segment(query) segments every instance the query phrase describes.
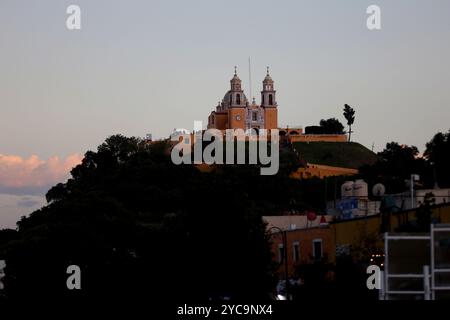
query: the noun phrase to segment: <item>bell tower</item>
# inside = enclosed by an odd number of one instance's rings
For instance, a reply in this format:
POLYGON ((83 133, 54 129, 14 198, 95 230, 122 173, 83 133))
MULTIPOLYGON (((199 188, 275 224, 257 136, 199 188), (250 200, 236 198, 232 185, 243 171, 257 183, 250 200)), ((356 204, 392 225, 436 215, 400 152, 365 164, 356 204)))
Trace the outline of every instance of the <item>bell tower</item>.
POLYGON ((263 81, 263 89, 261 92, 261 107, 263 107, 265 111, 264 113, 265 117, 265 129, 277 129, 278 127, 277 110, 276 91, 274 88, 274 82, 271 77, 269 71, 269 67, 267 67, 267 72, 266 76, 263 81))
POLYGON ((231 87, 229 92, 225 95, 224 102, 228 107, 228 128, 235 129, 239 128, 241 129, 245 129, 245 121, 246 109, 248 102, 242 89, 241 81, 237 74, 237 68, 235 67, 234 75, 230 82, 231 87))
POLYGON ((232 107, 239 107, 246 106, 246 98, 242 89, 242 82, 240 78, 238 77, 237 72, 237 67, 235 66, 234 76, 233 77, 230 81, 230 85, 231 87, 229 93, 230 93, 229 98, 229 106, 232 107))

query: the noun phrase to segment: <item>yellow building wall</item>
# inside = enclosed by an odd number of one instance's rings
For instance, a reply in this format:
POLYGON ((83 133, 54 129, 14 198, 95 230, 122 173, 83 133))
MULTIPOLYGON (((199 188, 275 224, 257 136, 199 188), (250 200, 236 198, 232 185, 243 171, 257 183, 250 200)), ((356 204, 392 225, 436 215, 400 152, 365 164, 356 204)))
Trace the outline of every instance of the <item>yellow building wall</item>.
POLYGON ((287 135, 293 134, 294 135, 304 134, 303 133, 303 128, 299 127, 294 127, 290 128, 286 127, 287 128, 278 128, 281 136, 282 134, 287 135))
POLYGON ((241 129, 245 130, 245 120, 246 112, 245 108, 230 108, 228 111, 228 120, 229 128, 232 129, 241 129), (241 119, 237 120, 235 117, 239 115, 241 119))
POLYGON ((291 177, 297 179, 305 179, 313 177, 317 177, 322 178, 331 176, 350 175, 354 175, 358 174, 358 170, 354 169, 328 166, 312 164, 308 164, 307 168, 299 168, 291 174, 291 177))
POLYGON ((277 108, 265 108, 265 128, 270 130, 271 129, 277 129, 278 127, 278 121, 277 108))
POLYGON ((215 128, 220 130, 224 130, 227 128, 228 120, 228 114, 224 112, 225 113, 216 113, 215 116, 215 128))
POLYGON ((346 142, 347 140, 347 135, 343 134, 337 135, 339 134, 333 135, 324 135, 303 134, 301 135, 297 135, 289 136, 289 138, 292 143, 295 142, 346 142))

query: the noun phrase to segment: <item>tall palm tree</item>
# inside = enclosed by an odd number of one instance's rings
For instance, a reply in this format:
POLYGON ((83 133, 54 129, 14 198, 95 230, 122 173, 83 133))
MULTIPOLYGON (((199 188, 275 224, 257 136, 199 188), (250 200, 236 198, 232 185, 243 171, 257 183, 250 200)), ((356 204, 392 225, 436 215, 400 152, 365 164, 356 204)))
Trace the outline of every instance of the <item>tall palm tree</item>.
POLYGON ((344 112, 343 114, 346 120, 349 127, 349 136, 348 140, 350 143, 351 139, 351 132, 352 134, 351 126, 353 125, 355 118, 355 110, 347 104, 345 104, 344 107, 344 112))

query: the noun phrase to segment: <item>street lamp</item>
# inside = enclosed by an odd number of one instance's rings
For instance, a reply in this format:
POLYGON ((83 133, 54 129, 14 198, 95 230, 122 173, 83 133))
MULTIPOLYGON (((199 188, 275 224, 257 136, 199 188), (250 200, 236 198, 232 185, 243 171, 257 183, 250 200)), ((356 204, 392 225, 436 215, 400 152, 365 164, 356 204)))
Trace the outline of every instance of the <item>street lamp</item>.
POLYGON ((410 185, 411 201, 411 209, 413 209, 415 208, 414 203, 414 186, 415 182, 419 181, 420 177, 420 176, 416 174, 412 174, 411 177, 410 185))
POLYGON ((289 300, 289 284, 288 269, 288 265, 287 244, 287 232, 278 227, 271 227, 269 230, 270 233, 273 234, 272 230, 274 230, 282 236, 283 248, 283 254, 282 259, 279 265, 280 267, 282 263, 284 263, 285 283, 286 299, 289 300))

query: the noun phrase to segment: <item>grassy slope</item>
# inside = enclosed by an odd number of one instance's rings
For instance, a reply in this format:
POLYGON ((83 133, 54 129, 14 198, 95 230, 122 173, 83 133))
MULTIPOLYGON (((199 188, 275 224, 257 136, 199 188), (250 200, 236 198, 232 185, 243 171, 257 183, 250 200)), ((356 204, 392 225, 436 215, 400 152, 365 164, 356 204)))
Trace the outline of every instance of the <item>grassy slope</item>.
POLYGON ((359 143, 353 142, 348 143, 346 142, 297 142, 292 144, 299 154, 301 158, 309 163, 348 168, 357 169, 363 165, 368 164, 373 164, 377 159, 377 155, 359 143))

